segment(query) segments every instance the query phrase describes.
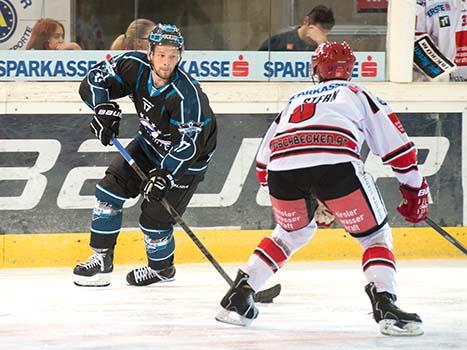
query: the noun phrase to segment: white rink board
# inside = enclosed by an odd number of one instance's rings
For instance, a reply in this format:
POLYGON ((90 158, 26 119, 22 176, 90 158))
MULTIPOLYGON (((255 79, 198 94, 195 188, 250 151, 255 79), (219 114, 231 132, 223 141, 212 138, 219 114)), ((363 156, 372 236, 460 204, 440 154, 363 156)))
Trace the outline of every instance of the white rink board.
MULTIPOLYGON (((0 269, 0 287, 3 295, 0 301, 0 349, 16 350, 43 349, 85 349, 102 350, 139 349, 322 349, 331 350, 354 349, 364 350, 385 349, 437 350, 446 349, 464 349, 467 342, 466 322, 467 318, 467 260, 403 262, 399 264, 399 305, 402 309, 419 313, 424 321, 425 336, 410 338, 398 338, 382 336, 370 315, 370 303, 363 289, 365 281, 358 262, 311 263, 289 264, 270 282, 282 284, 282 292, 274 304, 259 305, 260 315, 250 328, 241 328, 218 323, 214 319, 221 298, 227 289, 227 285, 213 267, 207 264, 178 266, 177 281, 163 285, 146 287, 131 287, 124 285, 125 273, 130 267, 119 266, 113 276, 113 284, 106 288, 76 288, 71 281, 71 269, 0 269)), ((237 267, 229 264, 226 269, 232 277, 237 267)))

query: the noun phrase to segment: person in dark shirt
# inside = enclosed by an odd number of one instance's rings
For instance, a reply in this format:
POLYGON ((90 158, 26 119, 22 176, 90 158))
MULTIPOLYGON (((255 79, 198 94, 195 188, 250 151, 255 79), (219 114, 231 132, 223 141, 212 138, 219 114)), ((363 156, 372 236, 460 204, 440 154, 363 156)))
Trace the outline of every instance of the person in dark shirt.
POLYGON ((169 24, 157 24, 148 36, 148 52, 127 52, 101 62, 91 69, 80 85, 80 95, 84 102, 93 110, 95 115, 90 124, 91 130, 105 146, 111 145, 113 137, 118 135, 121 111, 117 103, 110 101, 127 95, 133 100, 139 119, 139 131, 126 149, 149 179, 144 183, 120 155, 115 157, 106 171, 105 177, 96 185, 96 203, 91 224, 90 245, 94 252, 88 261, 76 266, 73 272, 75 285, 83 286, 106 286, 110 284, 110 274, 113 269, 114 248, 121 226, 123 205, 127 199, 143 194, 139 225, 144 234, 148 265, 128 272, 126 279, 129 284, 138 286, 173 280, 175 275, 174 258, 175 243, 173 235, 173 219, 160 202, 163 197, 182 215, 202 179, 215 150, 217 130, 215 116, 210 107, 208 97, 201 89, 199 83, 179 66, 184 45, 184 39, 178 28, 169 24))
POLYGON ((258 51, 314 51, 318 45, 326 41, 327 41, 327 35, 333 27, 335 23, 334 15, 332 9, 322 5, 318 5, 311 10, 304 18, 302 25, 290 31, 274 35, 269 38, 262 43, 258 51))

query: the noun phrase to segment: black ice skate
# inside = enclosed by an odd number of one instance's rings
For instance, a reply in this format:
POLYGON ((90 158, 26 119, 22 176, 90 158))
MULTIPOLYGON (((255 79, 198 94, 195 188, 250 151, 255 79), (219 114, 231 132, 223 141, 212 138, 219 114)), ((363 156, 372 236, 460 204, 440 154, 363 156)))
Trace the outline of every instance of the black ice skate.
POLYGON ((149 285, 155 283, 159 283, 173 281, 175 278, 176 268, 172 265, 162 270, 155 270, 148 266, 146 266, 132 270, 127 274, 126 279, 129 285, 138 286, 144 286, 149 285))
POLYGON ((74 284, 80 286, 93 286, 102 287, 110 285, 110 274, 113 270, 113 260, 114 250, 113 248, 105 249, 94 249, 94 254, 84 263, 75 266, 73 273, 74 275, 74 284))
POLYGON ((255 318, 257 318, 259 311, 254 304, 253 296, 255 292, 247 282, 249 276, 243 271, 239 270, 235 281, 222 300, 220 304, 223 308, 215 318, 217 321, 240 326, 249 326, 255 318))
POLYGON ((421 325, 422 321, 418 314, 414 313, 408 313, 400 309, 394 304, 396 300, 396 296, 387 292, 378 292, 374 283, 370 283, 364 288, 371 301, 373 309, 373 314, 375 321, 379 324, 381 333, 390 336, 416 336, 424 334, 421 325))

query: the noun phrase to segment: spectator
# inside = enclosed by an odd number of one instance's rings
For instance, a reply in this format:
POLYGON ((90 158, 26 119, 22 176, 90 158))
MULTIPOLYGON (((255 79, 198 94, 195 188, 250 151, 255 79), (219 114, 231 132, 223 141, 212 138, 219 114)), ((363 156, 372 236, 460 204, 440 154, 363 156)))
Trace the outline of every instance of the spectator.
POLYGON ((148 36, 151 31, 156 25, 155 23, 148 19, 140 18, 141 19, 136 19, 130 23, 125 33, 118 36, 114 41, 111 46, 110 50, 147 50, 148 43, 148 36))
POLYGON ((42 18, 37 21, 32 30, 31 37, 26 48, 28 50, 81 50, 81 48, 76 42, 65 42, 65 29, 62 23, 56 20, 48 18, 42 18))
POLYGON ((323 5, 319 5, 315 7, 304 17, 302 25, 292 30, 272 36, 263 42, 259 49, 261 51, 314 51, 318 45, 326 41, 327 41, 327 35, 333 27, 335 23, 335 19, 332 9, 323 5))
MULTIPOLYGON (((460 81, 467 81, 467 0, 446 0, 442 2, 431 0, 417 0, 416 7, 416 36, 427 34, 440 51, 445 57, 456 65, 456 69, 451 74, 451 80, 460 81)), ((414 80, 428 80, 424 77, 420 76, 417 71, 414 76, 414 80)))

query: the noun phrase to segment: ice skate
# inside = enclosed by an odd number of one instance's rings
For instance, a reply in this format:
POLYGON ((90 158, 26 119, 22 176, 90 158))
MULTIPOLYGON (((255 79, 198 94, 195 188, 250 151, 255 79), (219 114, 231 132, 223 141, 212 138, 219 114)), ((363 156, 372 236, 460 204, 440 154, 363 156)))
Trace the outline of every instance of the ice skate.
POLYGON ((374 283, 370 283, 364 288, 371 301, 373 309, 373 314, 375 321, 379 324, 381 333, 390 336, 417 336, 423 334, 423 330, 421 327, 422 321, 418 314, 414 313, 408 313, 400 309, 394 304, 396 300, 396 296, 386 292, 378 292, 374 283))
POLYGON ((220 303, 223 309, 219 312, 215 318, 217 321, 240 326, 249 326, 255 318, 257 318, 259 311, 254 304, 253 295, 254 295, 254 291, 247 282, 249 276, 239 269, 236 279, 231 287, 220 303))
POLYGON ((114 251, 112 247, 108 249, 94 249, 94 254, 84 263, 76 265, 73 271, 74 277, 74 284, 78 286, 102 287, 110 285, 111 280, 110 275, 113 270, 113 259, 114 251))
POLYGON ((173 265, 161 270, 155 270, 148 266, 146 266, 132 270, 127 274, 126 279, 129 285, 138 286, 144 286, 156 283, 160 283, 172 281, 175 279, 176 270, 174 265, 173 265))

